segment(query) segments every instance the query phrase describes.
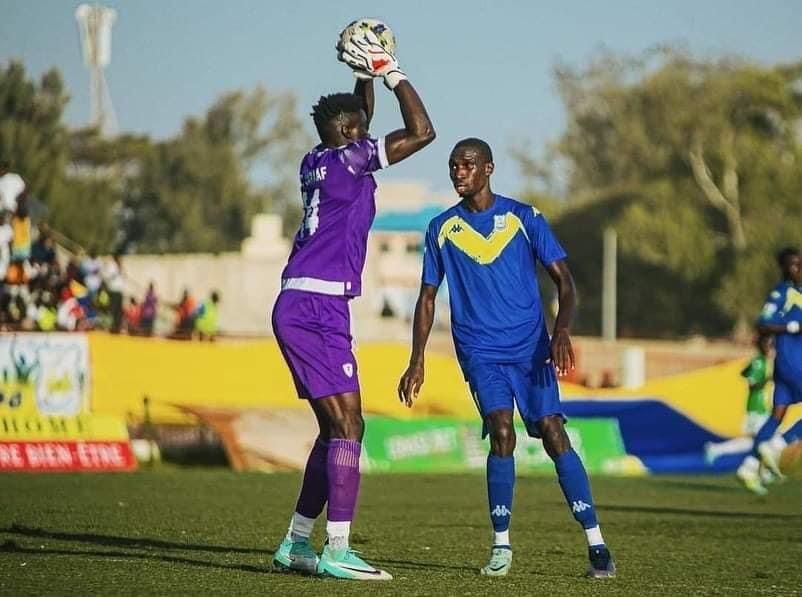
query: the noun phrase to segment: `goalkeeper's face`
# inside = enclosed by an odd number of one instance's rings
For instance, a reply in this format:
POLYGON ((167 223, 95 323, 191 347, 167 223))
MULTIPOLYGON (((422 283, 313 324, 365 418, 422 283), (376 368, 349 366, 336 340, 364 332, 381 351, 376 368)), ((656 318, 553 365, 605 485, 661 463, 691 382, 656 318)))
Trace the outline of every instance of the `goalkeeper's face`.
POLYGON ((489 188, 489 179, 494 167, 493 162, 487 160, 485 156, 475 148, 469 146, 455 148, 449 159, 449 174, 455 190, 459 196, 469 198, 479 193, 486 188, 489 188))
POLYGON ((339 117, 339 132, 347 143, 358 141, 368 136, 368 122, 367 115, 363 109, 356 113, 342 113, 339 117))

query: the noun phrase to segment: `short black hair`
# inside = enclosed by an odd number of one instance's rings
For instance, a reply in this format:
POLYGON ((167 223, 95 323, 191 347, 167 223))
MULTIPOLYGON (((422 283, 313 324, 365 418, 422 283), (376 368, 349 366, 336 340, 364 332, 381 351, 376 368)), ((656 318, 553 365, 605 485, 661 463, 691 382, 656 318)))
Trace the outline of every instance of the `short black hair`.
POLYGON ((800 252, 798 248, 789 246, 784 248, 778 252, 777 257, 777 262, 779 266, 784 270, 787 266, 789 259, 794 256, 800 256, 800 252))
POLYGON ((347 114, 355 114, 360 112, 364 107, 364 103, 362 98, 352 93, 336 93, 320 97, 317 104, 314 105, 311 115, 321 140, 325 142, 329 136, 332 124, 340 115, 347 114))
POLYGON ((493 158, 492 151, 488 143, 481 139, 472 137, 460 140, 453 148, 452 152, 462 148, 469 148, 474 149, 488 162, 493 162, 493 158))

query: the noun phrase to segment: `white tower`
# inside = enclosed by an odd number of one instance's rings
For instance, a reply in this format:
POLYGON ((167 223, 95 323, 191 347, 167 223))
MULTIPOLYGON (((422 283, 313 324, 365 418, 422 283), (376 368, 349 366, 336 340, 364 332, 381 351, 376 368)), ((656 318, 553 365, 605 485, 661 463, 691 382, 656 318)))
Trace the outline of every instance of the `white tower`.
POLYGON ((84 61, 90 72, 91 125, 98 127, 103 135, 114 135, 117 131, 117 123, 110 95, 104 74, 104 70, 111 62, 111 28, 116 18, 116 10, 96 4, 92 5, 82 4, 77 9, 75 14, 78 24, 84 61))

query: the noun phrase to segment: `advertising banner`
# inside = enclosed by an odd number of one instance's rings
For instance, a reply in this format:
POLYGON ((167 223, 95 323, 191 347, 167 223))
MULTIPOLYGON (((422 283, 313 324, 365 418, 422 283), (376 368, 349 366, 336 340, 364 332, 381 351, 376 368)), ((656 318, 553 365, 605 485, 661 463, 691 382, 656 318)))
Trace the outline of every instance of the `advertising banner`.
POLYGON ((130 447, 127 429, 123 419, 116 416, 98 416, 89 414, 90 364, 88 339, 84 334, 38 333, 0 335, 0 471, 122 471, 136 469, 136 462, 130 447))
POLYGON ((0 413, 70 416, 88 412, 89 406, 90 377, 89 344, 86 336, 82 334, 50 333, 46 334, 30 333, 0 335, 0 413))
MULTIPOLYGON (((485 469, 488 450, 487 440, 481 440, 481 424, 446 418, 435 417, 415 420, 402 420, 386 417, 368 416, 363 444, 366 471, 385 472, 454 472, 485 469)), ((612 419, 569 420, 566 429, 573 447, 580 456, 589 472, 617 472, 626 456, 617 421, 612 419)), ((522 472, 553 472, 553 463, 543 448, 541 440, 528 437, 524 425, 516 425, 517 441, 515 453, 517 471, 522 472)))
MULTIPOLYGON (((361 464, 363 472, 424 473, 484 471, 486 464, 489 440, 481 438, 481 422, 438 416, 414 419, 402 419, 380 415, 367 414, 361 464)), ((230 465, 236 470, 258 470, 269 471, 302 470, 318 433, 314 417, 304 409, 283 410, 263 409, 218 409, 182 406, 183 410, 196 416, 221 437, 230 465)), ((611 418, 570 419, 566 428, 573 446, 590 472, 620 474, 643 474, 643 469, 626 454, 617 421, 611 418)), ((554 472, 553 463, 543 449, 541 440, 528 437, 524 428, 517 426, 516 467, 521 472, 554 472)))
POLYGON ((130 447, 126 425, 122 419, 114 416, 81 415, 69 417, 1 413, 0 418, 0 471, 126 471, 136 469, 136 461, 130 447))

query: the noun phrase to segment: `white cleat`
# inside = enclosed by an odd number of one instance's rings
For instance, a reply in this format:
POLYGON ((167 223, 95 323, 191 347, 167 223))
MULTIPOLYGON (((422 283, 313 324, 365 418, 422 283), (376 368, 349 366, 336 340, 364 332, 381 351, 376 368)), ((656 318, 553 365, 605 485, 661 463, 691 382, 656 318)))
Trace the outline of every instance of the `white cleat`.
POLYGON ((779 479, 783 479, 784 475, 780 469, 779 461, 784 447, 773 439, 760 443, 757 449, 759 455, 762 463, 779 479))

